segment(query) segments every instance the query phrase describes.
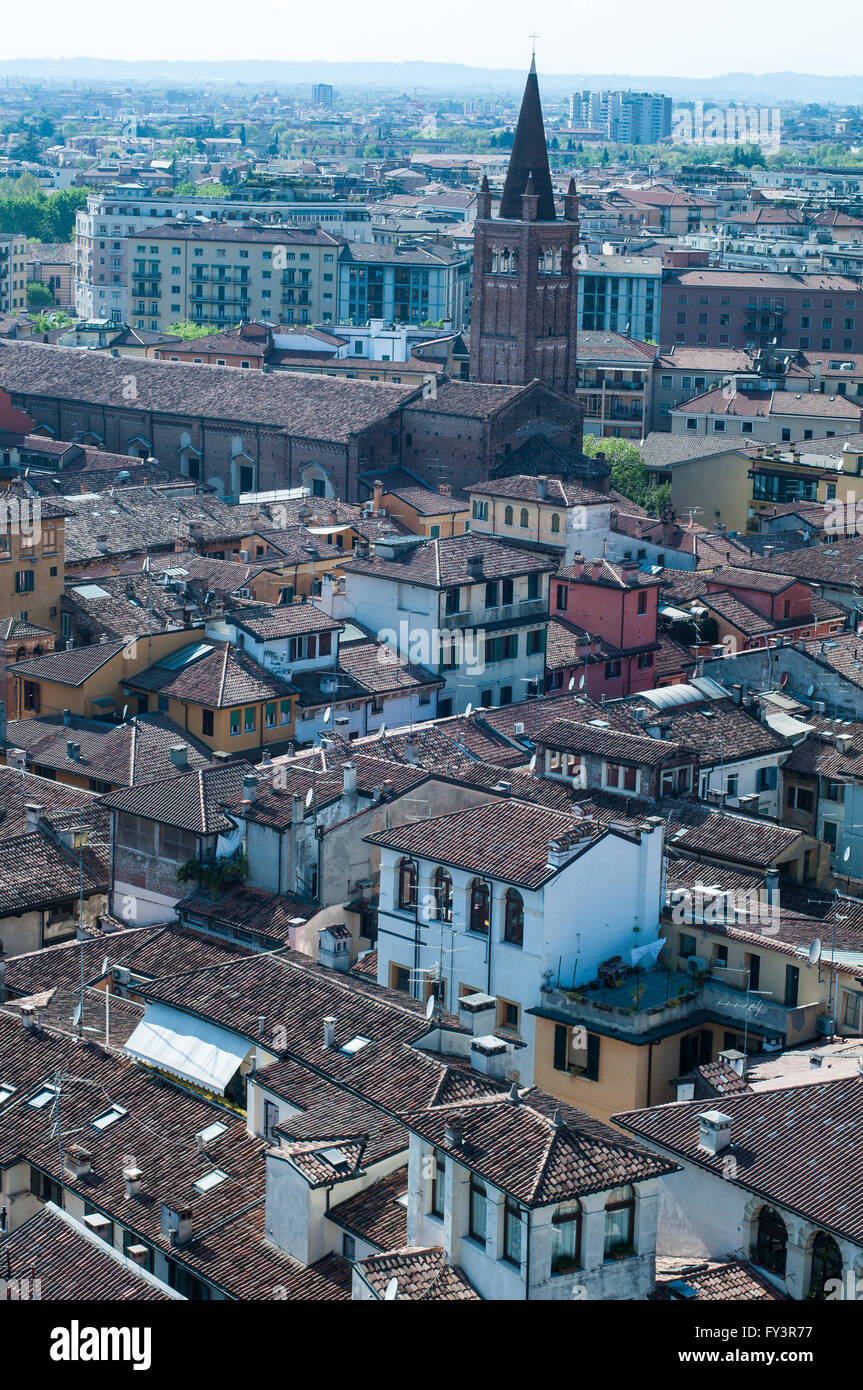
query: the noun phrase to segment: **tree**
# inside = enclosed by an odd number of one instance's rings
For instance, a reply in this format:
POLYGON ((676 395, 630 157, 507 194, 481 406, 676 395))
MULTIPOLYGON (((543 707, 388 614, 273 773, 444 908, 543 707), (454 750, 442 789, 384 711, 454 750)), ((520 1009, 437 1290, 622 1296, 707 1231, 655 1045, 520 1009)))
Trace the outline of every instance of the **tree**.
POLYGON ((38 333, 45 333, 55 330, 68 328, 74 326, 76 320, 61 310, 50 312, 43 311, 30 315, 34 327, 38 333))
POLYGON ((39 309, 54 304, 54 296, 51 289, 39 281, 28 281, 26 287, 26 297, 28 309, 39 309))
POLYGON ((209 325, 199 325, 187 320, 173 322, 168 325, 167 332, 184 340, 193 340, 208 336, 215 330, 209 325))
POLYGON ((610 487, 648 510, 652 515, 658 515, 664 506, 670 502, 670 483, 654 484, 642 461, 640 449, 635 442, 621 438, 584 435, 583 452, 589 457, 596 457, 600 452, 611 466, 610 487))

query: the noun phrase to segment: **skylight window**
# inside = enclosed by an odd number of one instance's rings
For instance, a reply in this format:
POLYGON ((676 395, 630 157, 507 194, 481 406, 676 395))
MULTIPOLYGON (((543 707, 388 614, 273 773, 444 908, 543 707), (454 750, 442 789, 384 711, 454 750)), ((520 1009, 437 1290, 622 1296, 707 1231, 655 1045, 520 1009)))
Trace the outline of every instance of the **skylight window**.
POLYGON ((31 1108, 42 1109, 52 1103, 57 1093, 57 1087, 49 1083, 47 1083, 29 1099, 27 1103, 31 1108))
POLYGON ((212 1142, 227 1130, 228 1126, 221 1122, 215 1122, 196 1134, 195 1138, 205 1144, 212 1142))
POLYGON ((219 1185, 227 1179, 227 1174, 220 1170, 214 1169, 204 1175, 193 1184, 196 1191, 202 1194, 209 1192, 219 1185))
POLYGON ((6 1103, 16 1091, 17 1088, 9 1083, 0 1083, 0 1106, 6 1103))
POLYGON ((332 1147, 321 1151, 320 1156, 324 1161, 336 1170, 345 1170, 350 1168, 350 1161, 341 1148, 336 1147, 332 1147))
POLYGON ((363 1049, 371 1040, 367 1038, 357 1034, 351 1039, 339 1050, 344 1054, 350 1056, 355 1055, 363 1049))
POLYGON ((91 1122, 94 1128, 101 1131, 106 1130, 128 1113, 124 1108, 118 1105, 112 1105, 110 1108, 100 1114, 91 1122))

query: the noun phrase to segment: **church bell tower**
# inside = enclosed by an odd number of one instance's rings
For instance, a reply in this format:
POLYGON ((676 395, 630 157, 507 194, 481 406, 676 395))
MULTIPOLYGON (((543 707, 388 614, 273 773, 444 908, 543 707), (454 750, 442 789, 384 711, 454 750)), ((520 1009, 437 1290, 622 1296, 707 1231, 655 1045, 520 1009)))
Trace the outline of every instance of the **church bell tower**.
POLYGON ((535 62, 531 61, 503 192, 497 216, 491 216, 491 197, 485 176, 477 200, 471 314, 470 374, 472 381, 522 385, 536 378, 557 391, 574 394, 576 384, 578 205, 573 179, 565 196, 563 219, 557 217, 551 180, 535 62))

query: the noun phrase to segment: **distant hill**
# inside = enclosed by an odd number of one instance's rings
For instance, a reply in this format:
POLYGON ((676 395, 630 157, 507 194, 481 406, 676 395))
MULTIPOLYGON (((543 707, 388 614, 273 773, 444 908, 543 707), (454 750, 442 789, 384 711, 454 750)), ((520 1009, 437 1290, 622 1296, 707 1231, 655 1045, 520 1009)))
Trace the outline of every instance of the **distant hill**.
MULTIPOLYGON (((424 62, 299 62, 256 60, 209 62, 162 59, 127 61, 80 57, 72 59, 21 59, 0 61, 0 80, 10 77, 36 82, 124 85, 142 83, 210 85, 216 83, 290 87, 326 81, 341 89, 360 88, 396 91, 449 91, 487 93, 521 90, 525 75, 523 69, 491 69, 457 64, 424 62)), ((547 97, 558 96, 580 87, 660 91, 681 100, 740 101, 752 104, 791 102, 863 104, 863 75, 832 77, 801 73, 731 73, 711 78, 659 75, 556 73, 542 72, 542 93, 547 97)))

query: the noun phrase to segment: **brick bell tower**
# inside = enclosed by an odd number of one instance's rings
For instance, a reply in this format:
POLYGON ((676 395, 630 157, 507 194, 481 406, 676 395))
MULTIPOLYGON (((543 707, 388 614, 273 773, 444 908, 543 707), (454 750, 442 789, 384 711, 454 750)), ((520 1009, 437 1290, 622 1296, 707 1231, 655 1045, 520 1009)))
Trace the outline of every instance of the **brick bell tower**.
POLYGON ((488 180, 484 176, 477 200, 471 311, 470 373, 472 381, 523 385, 535 378, 560 392, 574 392, 576 384, 578 210, 574 179, 565 197, 563 220, 556 216, 535 62, 531 60, 498 216, 492 219, 488 180))

